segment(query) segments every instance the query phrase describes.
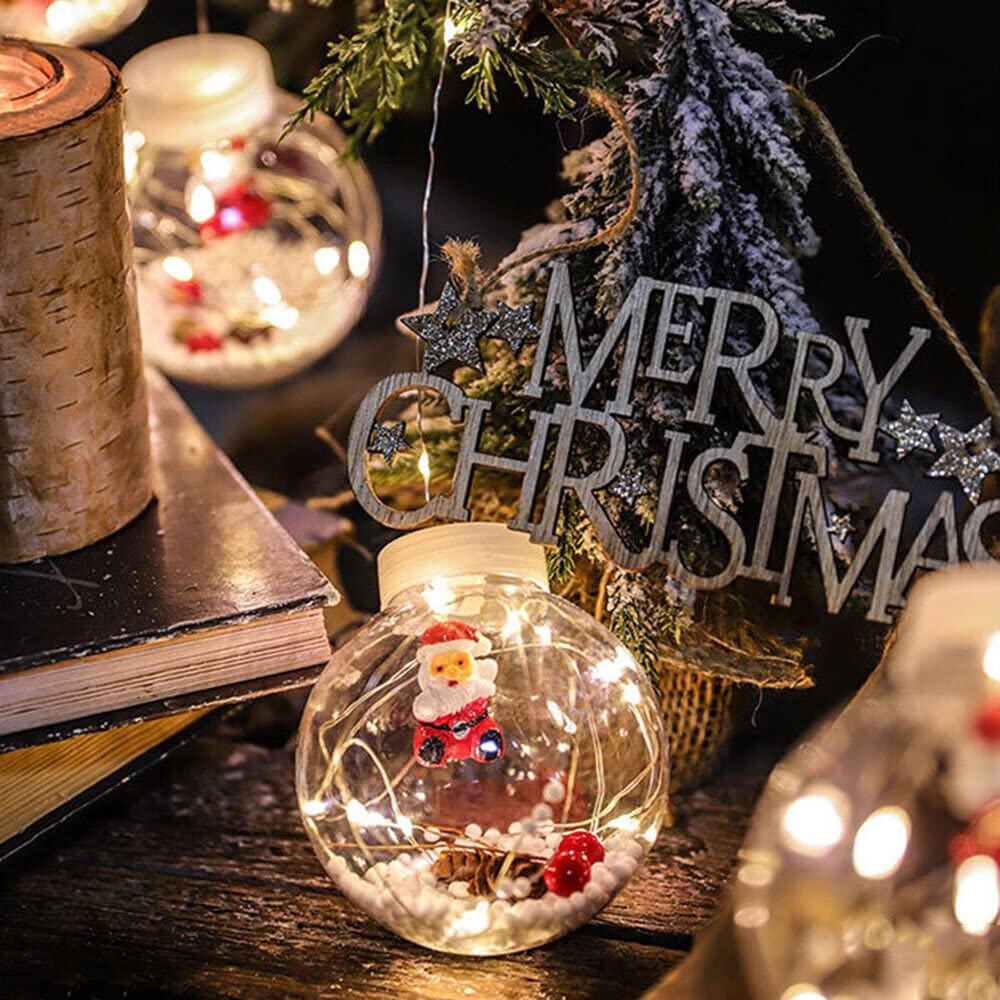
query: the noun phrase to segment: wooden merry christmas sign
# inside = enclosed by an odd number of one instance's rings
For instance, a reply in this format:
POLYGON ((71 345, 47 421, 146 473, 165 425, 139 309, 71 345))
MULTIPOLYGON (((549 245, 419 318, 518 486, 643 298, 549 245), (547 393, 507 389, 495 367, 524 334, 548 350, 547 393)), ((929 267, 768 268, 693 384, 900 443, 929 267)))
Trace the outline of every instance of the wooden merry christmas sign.
POLYGON ((940 421, 938 414, 918 414, 905 400, 897 418, 882 422, 885 403, 931 333, 915 326, 889 370, 878 376, 869 349, 869 321, 852 316, 845 320, 847 346, 819 332, 797 334, 780 350, 783 336, 775 309, 762 298, 731 289, 699 288, 641 276, 589 357, 583 357, 568 267, 554 265, 540 326, 533 326, 530 306, 489 311, 464 305, 449 285, 435 311, 401 320, 428 344, 422 371, 392 375, 376 385, 361 403, 349 439, 349 466, 356 497, 368 514, 390 527, 415 528, 433 519, 468 521, 468 494, 475 469, 493 469, 521 476, 518 508, 509 525, 543 544, 555 544, 560 506, 568 492, 576 496, 611 558, 624 569, 637 571, 662 562, 672 576, 698 590, 716 590, 742 576, 774 586, 773 602, 790 606, 792 577, 802 538, 808 535, 817 554, 828 611, 838 613, 857 586, 866 564, 875 566, 866 617, 888 623, 918 570, 991 557, 983 537, 987 519, 1000 512, 1000 499, 980 500, 984 479, 1000 469, 989 420, 963 432, 940 421), (452 491, 413 510, 397 511, 379 500, 368 477, 368 455, 379 454, 387 463, 408 447, 405 422, 380 422, 379 412, 393 398, 416 390, 442 397, 460 434, 452 491), (823 488, 838 453, 848 461, 877 467, 883 458, 875 443, 879 431, 894 439, 897 460, 921 450, 936 456, 926 475, 956 479, 971 504, 961 523, 952 490, 943 490, 908 547, 902 543, 904 519, 912 497, 907 490, 889 489, 861 535, 847 513, 837 513, 823 488), (471 396, 433 370, 457 364, 481 369, 480 338, 501 338, 517 354, 528 340, 538 340, 530 376, 519 395, 540 402, 530 413, 532 431, 526 459, 484 452, 480 444, 493 403, 471 396), (644 381, 680 387, 690 404, 679 426, 665 430, 654 516, 642 547, 629 547, 607 511, 608 493, 631 505, 647 491, 644 474, 629 461, 626 426, 632 417, 635 392, 644 381), (685 563, 677 539, 668 535, 682 490, 685 502, 726 541, 722 567, 704 576, 685 563), (761 451, 770 457, 753 526, 747 525, 706 485, 709 472, 722 462, 746 482, 751 474, 750 455, 761 451), (724 372, 729 374, 756 429, 717 428, 717 408, 724 372), (578 473, 581 429, 587 425, 598 430, 605 445, 585 473, 578 473), (788 390, 780 405, 759 389, 755 377, 780 363, 788 390), (857 400, 850 423, 831 404, 842 379, 851 382, 857 400), (733 350, 732 330, 749 315, 757 332, 755 345, 741 354, 733 350), (547 377, 556 336, 561 337, 566 376, 556 388, 547 377), (693 322, 677 318, 694 305, 707 320, 701 348, 694 351, 693 322), (808 405, 818 414, 822 426, 802 426, 801 414, 808 405), (852 557, 835 550, 833 538, 853 542, 852 557), (785 518, 778 517, 790 483, 794 493, 785 518))

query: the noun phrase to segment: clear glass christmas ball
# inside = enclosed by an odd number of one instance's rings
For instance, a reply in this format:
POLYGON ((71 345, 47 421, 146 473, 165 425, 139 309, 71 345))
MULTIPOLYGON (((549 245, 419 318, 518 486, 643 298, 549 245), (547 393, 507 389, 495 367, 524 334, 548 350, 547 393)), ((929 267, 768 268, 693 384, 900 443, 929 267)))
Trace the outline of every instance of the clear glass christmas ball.
POLYGON ((465 954, 501 954, 543 945, 580 925, 607 904, 630 879, 657 836, 665 813, 668 769, 661 714, 650 683, 625 648, 588 614, 548 592, 543 550, 500 525, 468 524, 424 529, 387 545, 378 562, 384 609, 335 654, 310 695, 300 727, 296 774, 300 811, 316 853, 339 889, 369 915, 407 939, 432 949, 465 954))
POLYGON ((734 919, 747 973, 759 998, 787 1000, 917 1000, 997 996, 1000 989, 1000 627, 1000 571, 995 566, 965 566, 919 583, 913 593, 885 673, 837 718, 818 729, 775 768, 761 798, 739 861, 734 892, 734 919))
POLYGON ((34 41, 79 46, 96 44, 121 32, 139 16, 146 6, 146 0, 3 0, 0 4, 0 34, 34 41))
POLYGON ((247 37, 211 33, 171 39, 140 52, 122 68, 126 94, 125 168, 136 253, 139 307, 146 358, 171 374, 189 381, 238 387, 273 382, 304 368, 335 346, 356 323, 367 301, 378 265, 381 241, 381 213, 371 178, 360 160, 342 160, 348 141, 331 119, 320 113, 282 138, 283 128, 301 100, 276 88, 268 52, 247 37))

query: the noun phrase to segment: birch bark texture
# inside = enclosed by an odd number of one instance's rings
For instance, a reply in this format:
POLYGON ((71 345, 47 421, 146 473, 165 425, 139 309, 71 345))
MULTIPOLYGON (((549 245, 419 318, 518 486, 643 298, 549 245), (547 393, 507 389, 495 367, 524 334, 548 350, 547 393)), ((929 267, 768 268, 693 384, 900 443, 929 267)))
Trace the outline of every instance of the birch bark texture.
POLYGON ((135 294, 135 279, 123 173, 122 88, 117 69, 98 55, 73 48, 0 41, 0 70, 7 86, 0 88, 0 562, 23 562, 78 549, 116 532, 145 508, 153 496, 147 404, 135 294))

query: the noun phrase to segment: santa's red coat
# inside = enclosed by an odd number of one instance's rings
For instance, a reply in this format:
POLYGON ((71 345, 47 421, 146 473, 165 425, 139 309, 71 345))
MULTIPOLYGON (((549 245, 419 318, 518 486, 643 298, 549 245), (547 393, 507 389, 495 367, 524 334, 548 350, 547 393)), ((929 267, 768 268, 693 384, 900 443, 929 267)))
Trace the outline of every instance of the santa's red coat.
POLYGON ((498 759, 503 753, 503 736, 499 724, 489 715, 489 698, 483 697, 474 700, 456 712, 443 715, 430 722, 418 721, 413 744, 415 758, 421 763, 430 767, 441 767, 452 761, 472 758, 482 762, 498 759))

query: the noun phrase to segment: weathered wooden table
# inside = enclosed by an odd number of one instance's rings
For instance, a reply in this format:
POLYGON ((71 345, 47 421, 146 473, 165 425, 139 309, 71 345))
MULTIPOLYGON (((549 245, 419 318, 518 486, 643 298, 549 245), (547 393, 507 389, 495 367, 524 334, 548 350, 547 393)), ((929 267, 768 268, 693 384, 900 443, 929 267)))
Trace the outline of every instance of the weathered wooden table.
POLYGON ((228 733, 205 736, 0 870, 0 998, 248 998, 336 997, 344 1000, 394 998, 620 998, 637 997, 686 955, 694 933, 718 907, 754 799, 778 751, 762 746, 737 747, 716 778, 700 790, 674 798, 674 826, 663 832, 648 862, 622 894, 593 922, 545 949, 502 958, 480 959, 432 954, 393 936, 348 903, 328 880, 312 852, 295 807, 291 750, 258 745, 230 726, 228 733))

